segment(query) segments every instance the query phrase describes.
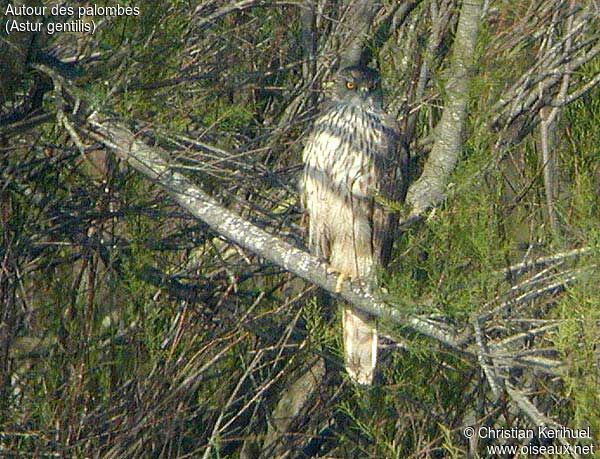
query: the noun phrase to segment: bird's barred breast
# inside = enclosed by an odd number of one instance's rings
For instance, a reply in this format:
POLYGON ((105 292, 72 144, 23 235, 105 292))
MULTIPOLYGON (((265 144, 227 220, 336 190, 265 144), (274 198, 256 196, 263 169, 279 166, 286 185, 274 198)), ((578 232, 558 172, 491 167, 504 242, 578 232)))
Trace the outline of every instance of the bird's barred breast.
MULTIPOLYGON (((346 195, 365 198, 373 196, 376 192, 373 188, 375 180, 375 159, 377 155, 383 155, 387 153, 387 146, 385 140, 385 128, 381 121, 381 117, 374 113, 348 106, 337 106, 328 111, 315 122, 314 131, 304 151, 303 158, 305 165, 305 174, 320 182, 326 179, 329 187, 346 195)), ((305 184, 307 181, 310 177, 305 177, 305 184)))

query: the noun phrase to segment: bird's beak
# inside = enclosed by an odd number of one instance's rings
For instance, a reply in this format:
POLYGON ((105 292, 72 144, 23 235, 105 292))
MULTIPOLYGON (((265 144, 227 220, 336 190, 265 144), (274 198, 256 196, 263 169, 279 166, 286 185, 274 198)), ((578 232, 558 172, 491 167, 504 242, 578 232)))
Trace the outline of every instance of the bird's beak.
POLYGON ((368 94, 369 88, 367 87, 360 87, 359 90, 359 92, 362 98, 366 98, 368 94))

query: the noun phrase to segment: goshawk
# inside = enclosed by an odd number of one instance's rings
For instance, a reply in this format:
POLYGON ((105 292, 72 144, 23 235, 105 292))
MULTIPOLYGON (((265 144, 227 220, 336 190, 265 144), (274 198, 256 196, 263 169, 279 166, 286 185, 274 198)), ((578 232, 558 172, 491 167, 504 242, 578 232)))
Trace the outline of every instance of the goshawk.
MULTIPOLYGON (((403 201, 407 183, 406 171, 407 154, 395 121, 383 111, 379 72, 367 67, 354 66, 344 68, 337 73, 333 99, 316 120, 303 152, 304 170, 302 181, 304 207, 309 215, 309 247, 312 253, 326 261, 342 276, 370 283, 378 267, 385 266, 389 260, 397 221, 397 217, 385 203, 403 201)), ((376 365, 378 340, 375 319, 345 304, 343 308, 343 340, 346 369, 353 380, 361 384, 372 384, 376 365)))

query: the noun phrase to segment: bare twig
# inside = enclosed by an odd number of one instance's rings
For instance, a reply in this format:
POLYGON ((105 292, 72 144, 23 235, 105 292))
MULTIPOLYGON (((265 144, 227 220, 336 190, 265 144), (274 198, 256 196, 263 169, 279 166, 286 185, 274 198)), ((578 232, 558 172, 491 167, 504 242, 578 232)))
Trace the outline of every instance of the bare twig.
POLYGON ((501 274, 505 277, 524 274, 523 273, 543 266, 560 262, 567 259, 581 257, 592 253, 592 249, 589 247, 583 247, 558 253, 552 255, 526 261, 516 264, 495 273, 496 274, 501 274))
MULTIPOLYGON (((509 395, 518 408, 529 418, 533 425, 538 426, 547 426, 558 431, 564 427, 562 426, 546 416, 542 413, 537 408, 522 391, 510 384, 507 384, 506 388, 509 395)), ((576 453, 568 442, 561 435, 558 440, 571 451, 571 456, 579 459, 580 455, 576 453)))

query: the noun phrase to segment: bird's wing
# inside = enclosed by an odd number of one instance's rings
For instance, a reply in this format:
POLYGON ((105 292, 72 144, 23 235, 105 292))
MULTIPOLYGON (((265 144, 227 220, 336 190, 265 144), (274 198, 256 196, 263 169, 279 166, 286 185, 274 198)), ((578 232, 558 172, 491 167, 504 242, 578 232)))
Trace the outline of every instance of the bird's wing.
POLYGON ((377 155, 375 161, 375 184, 377 191, 377 197, 373 205, 373 247, 374 253, 380 264, 384 266, 389 262, 398 221, 398 214, 392 208, 404 202, 408 185, 408 146, 406 140, 398 130, 397 122, 389 116, 384 120, 384 128, 383 145, 381 145, 381 154, 377 155))
POLYGON ((301 201, 306 213, 309 240, 308 244, 310 252, 321 259, 328 260, 330 256, 330 240, 327 229, 325 225, 325 220, 321 217, 324 210, 324 196, 328 196, 329 185, 326 174, 317 167, 317 159, 321 152, 324 141, 318 137, 323 133, 313 127, 313 132, 308 136, 303 153, 303 161, 305 165, 303 172, 301 183, 301 201))

